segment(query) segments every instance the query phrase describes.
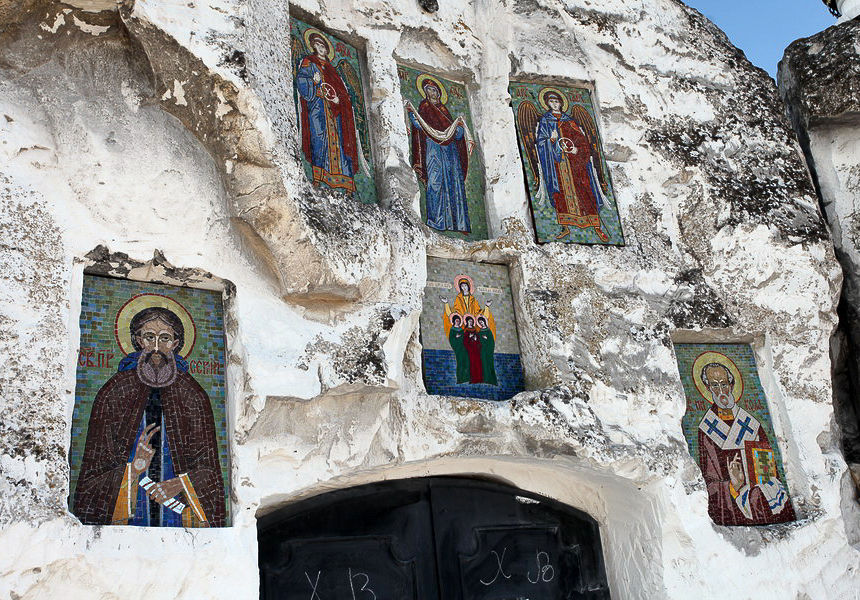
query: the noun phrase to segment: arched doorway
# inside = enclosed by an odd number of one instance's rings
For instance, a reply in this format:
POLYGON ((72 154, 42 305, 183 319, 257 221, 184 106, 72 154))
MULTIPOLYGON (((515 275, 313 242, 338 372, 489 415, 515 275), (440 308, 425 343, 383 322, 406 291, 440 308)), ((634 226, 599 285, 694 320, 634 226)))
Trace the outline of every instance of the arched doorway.
POLYGON ((261 600, 554 600, 609 598, 598 525, 589 515, 549 499, 501 484, 461 478, 437 477, 378 483, 327 493, 292 505, 262 518, 258 524, 261 600))

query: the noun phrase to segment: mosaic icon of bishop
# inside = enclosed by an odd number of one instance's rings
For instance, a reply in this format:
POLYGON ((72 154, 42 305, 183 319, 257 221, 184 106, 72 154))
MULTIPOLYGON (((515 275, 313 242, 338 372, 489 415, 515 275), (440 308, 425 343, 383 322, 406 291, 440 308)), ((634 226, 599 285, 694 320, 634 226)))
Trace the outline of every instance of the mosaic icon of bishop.
POLYGON ((442 321, 445 334, 456 357, 456 380, 458 384, 467 383, 475 384, 484 383, 497 386, 498 382, 495 367, 496 323, 490 307, 492 300, 487 300, 483 307, 473 294, 474 282, 468 275, 458 275, 455 279, 455 287, 459 292, 451 306, 446 298, 441 298, 443 305, 442 321))
MULTIPOLYGON (((707 486, 709 513, 715 523, 723 525, 760 525, 793 521, 796 517, 788 493, 777 468, 778 450, 767 434, 770 423, 762 421, 740 405, 745 393, 745 383, 748 397, 762 395, 757 376, 752 376, 745 382, 742 372, 727 352, 707 350, 699 353, 692 362, 689 380, 695 389, 710 405, 698 421, 695 435, 698 460, 707 486)), ((742 356, 749 355, 749 363, 753 360, 748 346, 726 347, 742 356)), ((759 413, 764 420, 770 416, 763 405, 759 413)), ((685 419, 693 415, 689 409, 685 419)))

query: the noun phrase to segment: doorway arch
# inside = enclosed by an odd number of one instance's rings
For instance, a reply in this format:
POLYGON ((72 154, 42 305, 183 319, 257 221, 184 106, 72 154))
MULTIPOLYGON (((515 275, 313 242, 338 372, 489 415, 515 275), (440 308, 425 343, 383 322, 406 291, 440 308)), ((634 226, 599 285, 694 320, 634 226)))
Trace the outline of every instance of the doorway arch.
POLYGON ((318 495, 264 516, 258 523, 261 600, 511 600, 537 598, 557 600, 610 598, 597 522, 588 514, 542 496, 498 483, 458 477, 430 477, 374 483, 318 495))

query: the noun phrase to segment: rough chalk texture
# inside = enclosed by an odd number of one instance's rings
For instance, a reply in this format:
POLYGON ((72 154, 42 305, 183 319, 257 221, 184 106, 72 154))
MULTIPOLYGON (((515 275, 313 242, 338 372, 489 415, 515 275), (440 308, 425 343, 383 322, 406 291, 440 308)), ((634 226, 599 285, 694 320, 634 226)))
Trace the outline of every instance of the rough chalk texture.
POLYGON ((398 477, 457 474, 496 478, 586 511, 599 522, 610 588, 614 598, 652 599, 686 597, 851 598, 856 590, 858 516, 833 419, 830 349, 842 274, 802 156, 774 84, 701 15, 675 0, 480 0, 439 2, 434 13, 411 1, 338 2, 255 0, 137 0, 95 11, 52 2, 20 2, 21 12, 0 14, 0 171, 3 183, 0 401, 0 598, 257 598, 256 515, 325 490, 398 477), (205 532, 81 526, 66 510, 67 464, 83 268, 89 266, 143 280, 195 272, 188 284, 209 285, 203 272, 235 283, 235 298, 225 306, 228 423, 234 526, 205 532), (685 445, 681 423, 685 402, 673 350, 674 342, 751 342, 799 521, 765 528, 720 528, 708 517, 704 478, 685 445), (535 243, 508 94, 510 80, 590 84, 626 243, 624 248, 535 243), (526 391, 502 403, 427 394, 422 382, 419 325, 428 256, 508 265, 526 391), (288 37, 290 13, 352 44, 363 55, 378 205, 361 205, 312 187, 301 166, 288 37), (465 84, 485 173, 488 240, 470 242, 438 236, 420 222, 420 188, 412 169, 397 63, 424 68, 465 84))

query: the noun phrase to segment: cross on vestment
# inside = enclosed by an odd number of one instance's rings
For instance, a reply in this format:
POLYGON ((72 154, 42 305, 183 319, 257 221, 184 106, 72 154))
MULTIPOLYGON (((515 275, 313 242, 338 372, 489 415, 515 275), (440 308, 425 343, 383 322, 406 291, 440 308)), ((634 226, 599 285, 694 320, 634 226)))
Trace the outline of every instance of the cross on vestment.
POLYGON ((744 436, 746 432, 753 433, 753 429, 749 426, 751 418, 749 414, 744 421, 737 421, 740 426, 740 430, 737 436, 735 443, 736 445, 740 443, 744 436))
POLYGON ((708 427, 707 435, 715 433, 724 440, 727 440, 727 435, 718 429, 718 422, 716 418, 713 418, 710 422, 705 418, 704 422, 708 427))

